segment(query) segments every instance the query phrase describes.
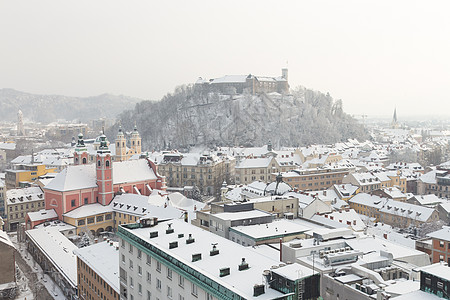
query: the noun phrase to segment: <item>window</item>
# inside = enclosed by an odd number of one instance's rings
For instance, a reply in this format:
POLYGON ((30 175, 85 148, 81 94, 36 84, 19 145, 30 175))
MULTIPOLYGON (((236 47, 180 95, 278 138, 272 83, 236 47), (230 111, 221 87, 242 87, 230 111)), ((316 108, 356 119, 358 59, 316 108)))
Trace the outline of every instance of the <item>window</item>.
POLYGON ((103 220, 103 216, 97 216, 97 222, 102 222, 103 220))
POLYGON ((179 294, 179 300, 184 300, 184 296, 183 296, 179 294))
POLYGON ((178 285, 183 288, 184 288, 184 277, 182 275, 178 275, 178 285))
POLYGON ((147 276, 146 275, 146 279, 150 284, 151 282, 151 274, 148 272, 146 272, 147 276))
POLYGON ((78 226, 86 225, 85 224, 85 220, 78 220, 77 224, 78 222, 78 226))
POLYGON ((151 292, 149 291, 147 291, 147 300, 151 300, 151 292))
POLYGON ((172 297, 172 288, 168 286, 167 289, 167 296, 170 300, 172 297))
POLYGON ((213 296, 208 293, 206 293, 206 300, 213 300, 213 296))
POLYGON ((106 214, 105 216, 105 220, 111 220, 112 218, 112 214, 106 214))
POLYGON ((139 264, 138 267, 138 275, 142 276, 142 268, 139 264))
POLYGON ((125 248, 125 242, 122 238, 121 243, 121 247, 124 248, 125 248))
POLYGON ((197 287, 193 282, 191 285, 191 294, 196 297, 198 296, 198 292, 197 287))
POLYGON ((157 278, 156 284, 156 288, 159 290, 161 290, 161 281, 158 279, 157 278))
POLYGON ((159 272, 161 272, 161 264, 158 260, 157 263, 156 270, 159 272))
POLYGON ((172 270, 168 268, 167 269, 167 278, 171 280, 172 280, 172 270))
POLYGON ((151 265, 151 255, 150 257, 147 253, 147 256, 146 261, 147 265, 151 265))
POLYGON ((94 223, 94 217, 91 217, 87 219, 87 223, 90 224, 94 223))
POLYGON ((133 269, 133 262, 130 258, 129 260, 129 268, 132 269, 133 269))
POLYGON ((133 247, 130 243, 129 246, 129 253, 133 253, 133 247))
POLYGON ((84 198, 84 204, 88 204, 88 198, 84 198))
POLYGON ((134 288, 133 279, 133 277, 131 276, 129 277, 130 281, 130 287, 133 288, 134 288))
POLYGON ((142 251, 138 249, 137 252, 137 258, 140 259, 141 259, 142 253, 142 251))
POLYGON ((444 247, 444 241, 439 241, 440 247, 444 247))
POLYGON ((75 200, 71 200, 71 207, 75 207, 75 200))
POLYGON ((141 296, 142 294, 142 286, 139 282, 138 287, 138 292, 141 296))
POLYGON ((126 264, 125 263, 125 255, 122 254, 122 263, 126 264))

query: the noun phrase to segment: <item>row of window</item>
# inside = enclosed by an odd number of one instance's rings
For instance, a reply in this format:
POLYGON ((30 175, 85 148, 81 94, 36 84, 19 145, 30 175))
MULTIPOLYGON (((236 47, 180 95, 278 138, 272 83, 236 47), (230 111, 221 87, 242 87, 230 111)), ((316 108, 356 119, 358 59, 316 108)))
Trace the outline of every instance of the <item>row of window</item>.
POLYGON ((102 220, 111 220, 112 218, 112 214, 110 213, 111 214, 102 215, 95 217, 90 217, 86 219, 82 219, 77 221, 78 226, 81 226, 86 225, 86 220, 87 222, 87 224, 91 224, 95 223, 95 219, 97 223, 102 222, 104 221, 102 220))
MULTIPOLYGON (((24 210, 24 204, 19 205, 21 206, 17 205, 13 205, 15 206, 10 205, 9 207, 9 211, 12 212, 14 206, 14 211, 18 211, 20 206, 20 210, 24 210)), ((34 203, 29 203, 31 204, 26 203, 28 204, 25 204, 25 209, 29 209, 31 206, 32 210, 35 206, 34 203)), ((43 207, 44 207, 44 201, 38 201, 36 207, 43 207)))
POLYGON ((112 288, 86 264, 82 260, 78 259, 78 281, 81 286, 81 294, 85 294, 87 299, 94 299, 98 297, 105 300, 106 300, 108 294, 114 299, 118 299, 118 295, 116 291, 112 288), (93 292, 97 297, 91 297, 93 292), (97 288, 103 286, 103 289, 97 288), (85 285, 81 284, 84 281, 85 285), (105 294, 103 293, 105 290, 105 294))

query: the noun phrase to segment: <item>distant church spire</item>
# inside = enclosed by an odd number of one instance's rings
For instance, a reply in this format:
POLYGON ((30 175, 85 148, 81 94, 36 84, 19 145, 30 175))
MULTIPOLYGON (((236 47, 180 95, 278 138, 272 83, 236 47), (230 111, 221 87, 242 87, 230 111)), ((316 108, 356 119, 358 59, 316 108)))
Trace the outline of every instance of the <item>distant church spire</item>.
POLYGON ((399 127, 397 116, 396 109, 395 107, 394 110, 393 118, 391 126, 395 129, 399 127))

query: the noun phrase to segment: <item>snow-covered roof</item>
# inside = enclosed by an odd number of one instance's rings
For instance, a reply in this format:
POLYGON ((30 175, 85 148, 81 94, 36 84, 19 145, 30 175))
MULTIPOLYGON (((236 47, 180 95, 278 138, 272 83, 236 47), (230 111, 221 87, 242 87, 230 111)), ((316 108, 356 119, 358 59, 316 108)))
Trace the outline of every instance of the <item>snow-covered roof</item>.
MULTIPOLYGON (((44 188, 46 189, 60 191, 67 191, 97 187, 96 174, 96 165, 94 164, 69 166, 60 173, 49 183, 44 188)), ((118 162, 113 162, 113 184, 120 184, 155 179, 157 178, 153 170, 149 165, 146 159, 118 162)))
POLYGON ((48 210, 42 209, 41 210, 34 212, 28 212, 28 216, 31 221, 33 222, 50 219, 57 218, 58 216, 55 210, 53 209, 48 210))
POLYGON ((153 170, 149 165, 148 161, 144 159, 137 160, 133 160, 120 162, 113 162, 113 184, 117 184, 133 182, 147 180, 155 179, 157 178, 153 170))
POLYGON ((379 210, 381 212, 388 213, 390 214, 424 222, 428 221, 431 216, 435 210, 431 208, 393 200, 389 199, 379 210))
POLYGON ((422 267, 417 270, 419 270, 435 276, 441 278, 446 279, 444 280, 450 281, 450 268, 447 264, 443 263, 436 263, 431 265, 422 267))
POLYGON ((219 219, 226 220, 234 221, 239 220, 244 220, 248 219, 264 217, 271 216, 271 214, 270 213, 258 210, 249 210, 251 211, 233 212, 228 212, 218 213, 211 215, 219 219))
POLYGON ((16 143, 0 142, 0 149, 3 150, 15 150, 16 146, 16 143))
POLYGON ((58 272, 68 280, 72 286, 76 288, 77 284, 77 270, 76 257, 73 253, 74 250, 79 249, 70 241, 56 228, 49 226, 35 229, 27 230, 26 233, 31 240, 39 247, 41 251, 47 258, 47 259, 53 263, 58 272))
POLYGON ((442 229, 427 234, 427 236, 432 238, 441 240, 450 241, 450 227, 448 226, 443 226, 442 229))
POLYGON ((111 207, 108 205, 104 206, 99 203, 94 203, 90 204, 86 204, 72 210, 63 214, 63 216, 76 219, 78 218, 82 218, 92 216, 99 214, 107 213, 112 211, 111 207))
POLYGON ((43 188, 46 189, 60 191, 67 191, 83 189, 92 188, 97 187, 96 178, 96 164, 90 164, 88 165, 83 165, 69 166, 63 170, 51 181, 43 188))
POLYGON ((225 76, 213 79, 211 82, 212 83, 245 83, 246 81, 247 75, 225 75, 225 76))
POLYGON ((436 170, 431 170, 431 171, 419 177, 420 178, 418 179, 424 183, 431 184, 436 184, 436 176, 438 171, 436 170))
POLYGON ((250 158, 245 158, 240 162, 238 166, 236 166, 236 169, 255 168, 268 168, 273 158, 274 157, 254 157, 250 158))
POLYGON ((15 248, 15 246, 14 246, 6 232, 2 230, 0 230, 0 242, 5 244, 11 247, 15 248))
POLYGON ((109 243, 105 241, 82 248, 74 250, 74 254, 77 256, 93 270, 112 287, 115 291, 119 293, 120 288, 119 279, 119 252, 117 248, 120 244, 117 242, 111 242, 109 243))
POLYGON ((280 220, 276 220, 270 223, 250 225, 231 227, 229 232, 236 232, 254 239, 268 238, 270 237, 283 236, 303 233, 310 230, 311 228, 303 226, 287 220, 282 219, 280 220))
POLYGON ((43 192, 40 187, 30 187, 26 188, 16 189, 7 190, 6 193, 7 202, 9 205, 14 204, 21 204, 30 202, 35 201, 43 201, 44 197, 43 192))

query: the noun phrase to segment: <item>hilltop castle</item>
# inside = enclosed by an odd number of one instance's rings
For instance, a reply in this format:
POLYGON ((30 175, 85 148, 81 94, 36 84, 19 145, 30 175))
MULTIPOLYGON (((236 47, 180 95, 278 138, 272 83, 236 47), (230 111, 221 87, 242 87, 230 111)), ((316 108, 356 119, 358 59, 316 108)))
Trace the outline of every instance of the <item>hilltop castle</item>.
POLYGON ((256 76, 251 74, 247 75, 226 75, 222 77, 207 80, 200 77, 195 83, 195 87, 207 91, 216 91, 225 94, 241 94, 245 92, 248 92, 252 94, 277 92, 283 94, 289 92, 288 75, 288 69, 283 67, 281 76, 276 77, 256 76))

